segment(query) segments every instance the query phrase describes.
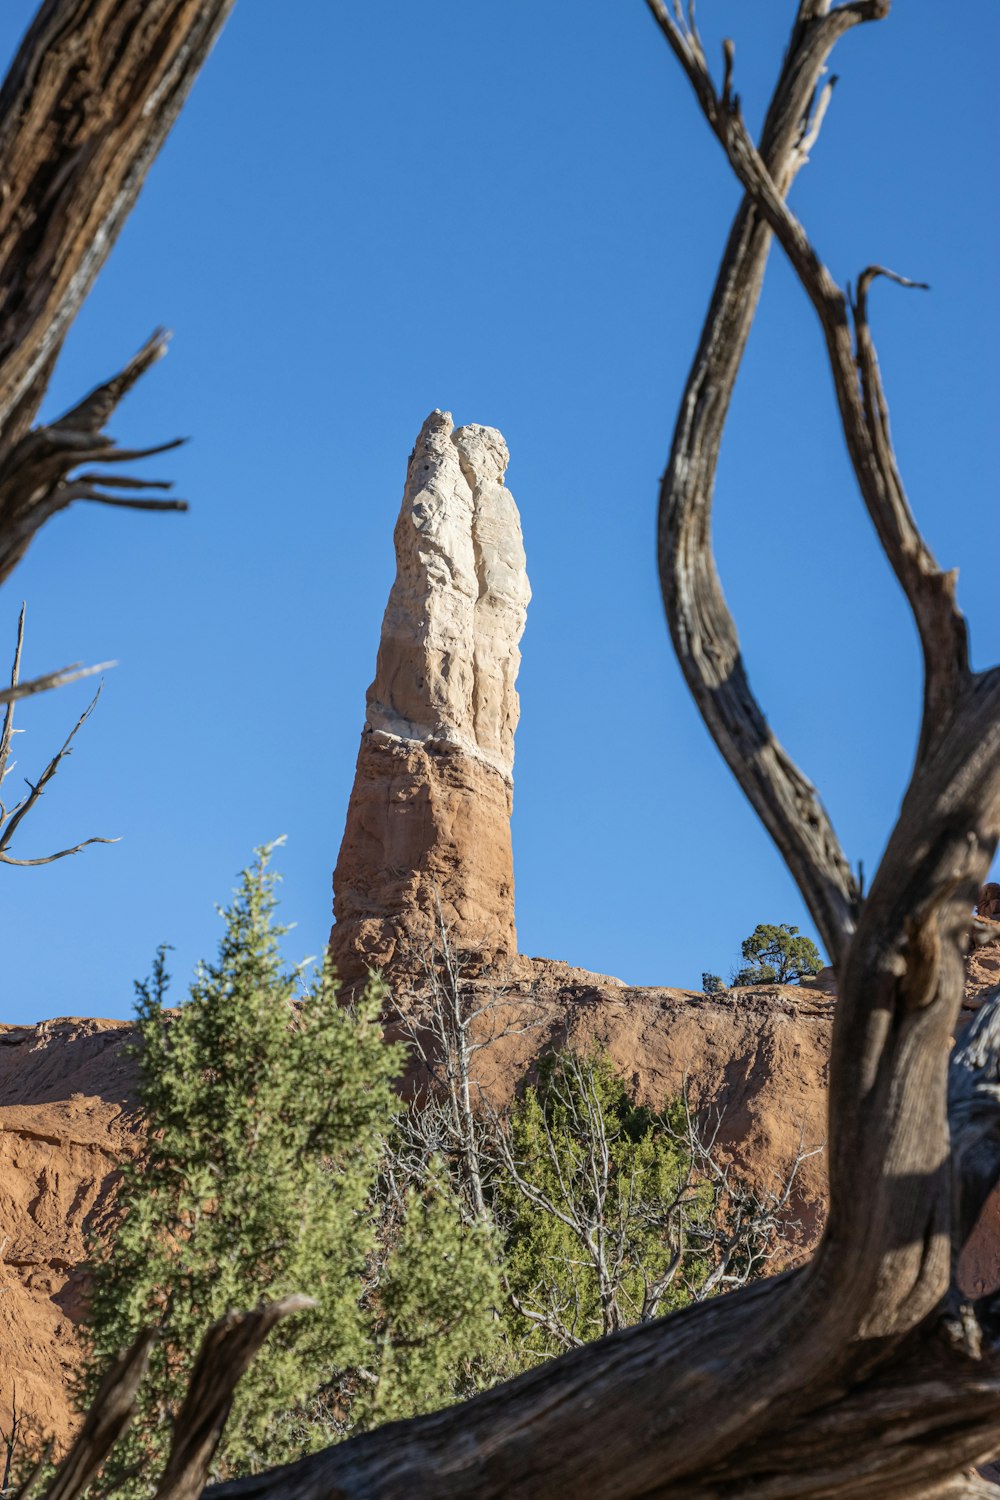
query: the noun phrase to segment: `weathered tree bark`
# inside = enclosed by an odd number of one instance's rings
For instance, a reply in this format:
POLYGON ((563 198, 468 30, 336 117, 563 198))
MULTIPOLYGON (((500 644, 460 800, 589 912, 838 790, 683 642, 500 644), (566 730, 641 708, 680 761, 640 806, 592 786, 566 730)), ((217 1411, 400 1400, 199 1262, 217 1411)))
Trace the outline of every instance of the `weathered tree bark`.
POLYGON ((305 1296, 293 1295, 261 1305, 249 1313, 231 1313, 209 1328, 194 1366, 183 1406, 177 1414, 171 1451, 153 1500, 195 1500, 201 1492, 229 1416, 236 1387, 274 1327, 286 1317, 314 1307, 316 1302, 305 1296))
MULTIPOLYGON (((201 1492, 230 1411, 235 1389, 274 1327, 284 1318, 315 1306, 311 1298, 294 1295, 261 1305, 249 1312, 230 1314, 208 1328, 193 1368, 185 1401, 177 1416, 170 1453, 154 1500, 193 1500, 201 1492)), ((75 1500, 84 1494, 117 1440, 134 1417, 137 1396, 157 1334, 145 1329, 109 1370, 70 1451, 60 1465, 44 1500, 75 1500)))
POLYGON ((104 1378, 93 1405, 45 1496, 45 1500, 75 1500, 83 1494, 116 1441, 132 1419, 137 1392, 147 1368, 154 1337, 152 1331, 146 1330, 137 1337, 130 1349, 123 1353, 104 1378))
MULTIPOLYGON (((734 385, 756 310, 771 241, 771 232, 749 194, 737 213, 722 260, 702 335, 681 403, 669 464, 661 490, 658 548, 668 621, 678 659, 702 716, 721 751, 802 890, 824 944, 835 966, 854 924, 859 893, 846 858, 817 793, 774 736, 748 684, 736 630, 717 576, 710 540, 711 504, 720 445, 734 385)), ((828 92, 815 96, 826 60, 839 38, 869 16, 870 7, 847 6, 828 14, 829 5, 802 4, 779 82, 763 127, 761 151, 781 192, 786 193, 808 157, 828 101, 828 92)))
POLYGON ((23 41, 0 94, 0 582, 15 567, 36 531, 55 512, 80 499, 151 509, 183 508, 182 503, 132 493, 167 486, 111 475, 69 477, 81 464, 138 459, 158 449, 122 452, 101 432, 119 399, 164 350, 164 339, 157 334, 117 377, 103 385, 58 423, 30 430, 67 331, 135 201, 150 166, 235 0, 46 0, 23 41))

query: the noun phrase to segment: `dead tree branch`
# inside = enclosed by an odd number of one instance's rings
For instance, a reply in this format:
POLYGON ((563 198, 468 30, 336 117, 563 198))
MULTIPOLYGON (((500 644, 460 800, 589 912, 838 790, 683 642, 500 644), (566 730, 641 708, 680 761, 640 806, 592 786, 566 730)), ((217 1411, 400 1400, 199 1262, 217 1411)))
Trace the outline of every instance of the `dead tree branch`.
POLYGON ((41 1451, 34 1466, 18 1489, 15 1493, 13 1500, 32 1500, 50 1463, 55 1442, 51 1439, 42 1445, 41 1451))
POLYGON ((284 1318, 315 1307, 314 1298, 292 1295, 260 1306, 251 1312, 231 1313, 212 1326, 207 1333, 191 1375, 185 1400, 174 1422, 174 1439, 167 1465, 153 1500, 196 1500, 205 1483, 229 1415, 236 1387, 273 1328, 284 1318))
POLYGON ((34 679, 20 680, 6 688, 0 689, 0 705, 9 705, 36 694, 58 688, 115 667, 117 663, 113 661, 108 661, 87 667, 78 662, 53 672, 44 674, 34 679))
POLYGON ((593 1061, 563 1053, 547 1079, 545 1105, 541 1112, 542 1148, 531 1157, 519 1152, 508 1120, 494 1117, 485 1145, 497 1158, 496 1178, 512 1189, 538 1214, 558 1221, 568 1229, 577 1248, 534 1287, 515 1295, 505 1286, 509 1302, 522 1317, 549 1334, 563 1351, 582 1346, 584 1292, 580 1280, 590 1277, 598 1293, 601 1325, 596 1337, 658 1318, 664 1298, 674 1285, 684 1286, 691 1301, 702 1302, 720 1290, 746 1286, 787 1241, 792 1227, 788 1205, 801 1163, 815 1152, 801 1146, 778 1191, 753 1191, 741 1182, 715 1150, 721 1116, 712 1131, 699 1123, 685 1088, 681 1126, 663 1123, 661 1129, 681 1147, 684 1167, 668 1195, 645 1192, 633 1164, 626 1173, 615 1154, 623 1139, 622 1127, 604 1111, 593 1061), (649 1230, 654 1233, 666 1257, 657 1274, 648 1261, 649 1230), (548 1109, 554 1105, 559 1115, 558 1131, 550 1126, 548 1109), (642 1280, 641 1300, 633 1288, 637 1278, 642 1280), (546 1174, 556 1187, 544 1187, 546 1174))
MULTIPOLYGON (((249 1312, 233 1312, 209 1327, 193 1367, 185 1398, 174 1422, 174 1437, 166 1467, 155 1492, 155 1500, 193 1500, 200 1494, 228 1418, 235 1389, 271 1331, 282 1319, 315 1306, 313 1298, 295 1294, 262 1305, 249 1312)), ((98 1391, 74 1443, 45 1496, 45 1500, 74 1500, 83 1494, 134 1414, 138 1391, 147 1368, 155 1332, 147 1328, 111 1368, 98 1391)))
MULTIPOLYGON (((10 760, 13 735, 19 732, 14 727, 15 704, 20 696, 19 674, 24 635, 25 608, 22 604, 18 625, 17 639, 11 674, 11 684, 6 697, 6 708, 0 736, 0 863, 25 867, 45 865, 78 852, 93 843, 114 843, 117 839, 94 837, 46 856, 20 860, 9 853, 10 844, 22 823, 31 812, 58 771, 63 760, 71 753, 73 740, 95 709, 100 696, 100 688, 81 715, 60 749, 51 759, 36 782, 26 781, 28 792, 19 802, 9 809, 2 799, 3 784, 15 766, 10 760)), ((34 679, 53 687, 89 674, 95 669, 85 669, 67 674, 49 674, 48 679, 34 679)), ((29 691, 41 690, 29 683, 29 691)))
POLYGON ((0 1443, 3 1453, 3 1471, 0 1477, 0 1497, 7 1497, 10 1492, 10 1485, 13 1468, 18 1452, 24 1442, 25 1414, 18 1406, 16 1381, 12 1381, 11 1413, 10 1426, 6 1431, 0 1428, 0 1443))
MULTIPOLYGON (((865 506, 914 615, 924 653, 925 679, 924 713, 918 764, 928 755, 937 734, 969 682, 967 627, 955 599, 956 574, 940 570, 919 530, 905 494, 889 432, 888 411, 867 313, 868 294, 873 279, 883 275, 905 287, 925 286, 873 265, 862 272, 853 304, 836 283, 785 200, 788 185, 753 142, 744 123, 739 97, 732 92, 733 44, 727 44, 725 81, 717 95, 700 45, 693 42, 691 31, 671 18, 661 0, 648 0, 660 27, 688 77, 706 117, 752 203, 784 249, 820 319, 846 443, 865 506)), ((837 9, 827 19, 832 22, 851 13, 858 19, 880 18, 889 12, 888 0, 837 9)))
MULTIPOLYGON (((726 417, 758 301, 771 240, 770 226, 749 193, 736 214, 718 273, 703 331, 681 402, 669 461, 661 483, 658 534, 659 568, 673 644, 689 688, 708 729, 800 887, 834 968, 838 967, 855 924, 859 893, 853 873, 815 788, 779 743, 750 687, 736 629, 721 588, 711 544, 711 516, 716 472, 726 417)), ((820 85, 832 47, 854 26, 881 15, 880 6, 830 6, 822 0, 803 0, 763 129, 760 152, 778 192, 786 195, 815 141, 829 102, 831 84, 820 85)), ((706 112, 719 110, 698 31, 660 0, 647 0, 650 11, 681 61, 706 112)), ((727 49, 724 97, 731 99, 733 52, 727 49)))
MULTIPOLYGON (((923 648, 925 671, 923 723, 916 762, 904 805, 843 966, 841 997, 835 1028, 831 1102, 831 1221, 859 1247, 862 1212, 871 1256, 862 1276, 859 1259, 841 1255, 838 1274, 851 1274, 853 1291, 886 1303, 867 1310, 864 1326, 896 1329, 928 1312, 943 1291, 939 1276, 927 1275, 926 1236, 946 1244, 948 1211, 939 1188, 909 1195, 910 1254, 897 1256, 889 1297, 883 1259, 891 1238, 899 1239, 901 1205, 884 1162, 904 1160, 923 1178, 949 1153, 944 1087, 948 1039, 957 1014, 969 911, 996 847, 1000 766, 997 724, 1000 678, 996 671, 973 677, 968 665, 966 626, 955 601, 955 575, 939 570, 908 506, 890 439, 886 404, 867 320, 867 290, 878 269, 863 273, 854 305, 855 334, 852 339, 848 303, 782 196, 782 185, 749 137, 731 81, 731 55, 723 88, 717 95, 701 53, 665 11, 657 18, 750 200, 782 245, 820 319, 847 447, 864 502, 914 615, 923 648), (856 1187, 859 1167, 866 1169, 876 1201, 860 1208, 856 1187), (885 1032, 884 1015, 899 1017, 899 1027, 885 1032), (918 1101, 912 1090, 918 1077, 927 1090, 918 1101), (869 1089, 878 1075, 887 1091, 869 1089)), ((882 16, 889 6, 855 7, 882 16)))
POLYGON ((490 1222, 485 1193, 492 1167, 492 1153, 486 1146, 490 1114, 473 1071, 476 1055, 511 1037, 525 1035, 543 1023, 532 997, 506 995, 501 984, 473 985, 467 981, 435 891, 436 929, 434 941, 409 954, 412 982, 406 992, 392 996, 387 1012, 393 1026, 405 1039, 424 1076, 417 1106, 406 1111, 399 1123, 400 1148, 420 1177, 435 1154, 458 1161, 462 1198, 470 1221, 490 1222))
POLYGON ((59 1467, 56 1477, 46 1493, 45 1500, 74 1500, 83 1494, 118 1438, 128 1425, 134 1412, 137 1393, 147 1367, 154 1336, 153 1331, 145 1330, 110 1369, 96 1394, 94 1402, 68 1454, 59 1467))
MULTIPOLYGON (((119 483, 99 474, 72 475, 81 464, 131 462, 174 445, 124 452, 101 431, 121 398, 164 351, 164 338, 158 332, 114 379, 106 382, 58 422, 30 430, 69 327, 115 241, 151 166, 235 0, 44 0, 0 90, 0 162, 4 162, 4 191, 0 201, 0 581, 7 577, 44 521, 77 499, 160 509, 183 509, 183 502, 157 500, 145 495, 125 501, 111 493, 119 483)), ((128 488, 155 490, 163 484, 130 480, 128 488)))
POLYGON ((32 536, 49 518, 78 500, 145 510, 187 510, 184 500, 157 498, 146 492, 170 489, 170 482, 89 471, 77 472, 83 464, 115 464, 140 460, 179 446, 180 438, 146 449, 121 449, 101 430, 122 397, 154 362, 166 353, 167 335, 158 330, 121 373, 103 384, 55 423, 35 427, 9 447, 0 428, 0 581, 8 574, 23 554, 32 536), (116 490, 137 492, 117 495, 116 490))

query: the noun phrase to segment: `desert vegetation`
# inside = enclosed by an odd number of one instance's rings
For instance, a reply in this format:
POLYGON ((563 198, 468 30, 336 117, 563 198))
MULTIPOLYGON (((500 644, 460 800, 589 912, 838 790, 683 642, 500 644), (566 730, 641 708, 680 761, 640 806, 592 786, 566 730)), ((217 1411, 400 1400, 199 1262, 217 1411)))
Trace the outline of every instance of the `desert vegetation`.
POLYGON ((461 1372, 490 1339, 493 1269, 486 1232, 448 1209, 449 1185, 443 1174, 402 1190, 390 1215, 377 1190, 381 1155, 398 1107, 391 1084, 400 1064, 399 1049, 384 1045, 379 1019, 381 994, 376 984, 351 1007, 338 1006, 332 982, 321 974, 308 983, 282 966, 268 851, 261 851, 226 909, 218 958, 198 971, 186 1004, 169 1011, 165 953, 158 954, 151 980, 139 985, 137 1037, 147 1147, 124 1170, 119 1196, 120 1217, 111 1240, 96 1244, 80 1399, 86 1411, 114 1359, 148 1329, 156 1331, 134 1418, 92 1492, 143 1496, 168 1456, 171 1416, 178 1411, 190 1377, 193 1356, 207 1327, 232 1308, 285 1299, 298 1311, 271 1334, 269 1364, 250 1367, 227 1423, 216 1471, 223 1476, 255 1471, 265 1455, 300 1456, 324 1429, 305 1415, 337 1378, 331 1411, 350 1394, 350 1426, 364 1427, 381 1415, 410 1415, 461 1386, 461 1372))
MULTIPOLYGON (((252 1364, 241 1381, 211 1467, 215 1479, 247 1475, 381 1424, 434 1410, 603 1336, 745 1284, 795 1254, 789 1201, 796 1169, 770 1194, 753 1193, 720 1154, 686 1098, 665 1100, 661 1112, 637 1106, 605 1055, 555 1051, 543 1055, 536 1080, 502 1112, 492 1108, 474 1077, 476 1055, 532 1019, 503 992, 466 985, 445 928, 413 969, 425 982, 394 998, 377 979, 349 1003, 339 1003, 333 977, 288 967, 280 957, 276 886, 269 847, 246 869, 227 909, 217 958, 201 966, 182 1005, 171 1008, 165 949, 137 990, 135 1052, 146 1144, 122 1172, 112 1230, 94 1236, 84 1364, 76 1392, 85 1415, 126 1349, 142 1348, 143 1375, 130 1421, 87 1493, 143 1500, 171 1459, 171 1444, 204 1337, 237 1307, 274 1306, 284 1314, 268 1338, 268 1360, 252 1364), (408 1070, 418 1083, 406 1105, 393 1085, 408 1070), (404 1037, 388 1043, 384 1024, 404 1037)), ((14 1427, 8 1449, 21 1475, 44 1461, 45 1445, 14 1427)))
POLYGON ((733 986, 774 983, 796 983, 819 972, 822 967, 822 960, 815 943, 807 936, 800 934, 797 927, 789 924, 758 924, 754 931, 741 945, 743 965, 732 972, 731 981, 733 986))
MULTIPOLYGON (((742 963, 733 967, 730 974, 730 986, 735 987, 765 984, 797 984, 818 974, 823 967, 822 956, 813 940, 800 932, 797 926, 784 924, 758 924, 753 931, 741 944, 742 963)), ((711 971, 704 971, 702 975, 702 990, 709 996, 721 993, 727 988, 721 976, 711 971)))

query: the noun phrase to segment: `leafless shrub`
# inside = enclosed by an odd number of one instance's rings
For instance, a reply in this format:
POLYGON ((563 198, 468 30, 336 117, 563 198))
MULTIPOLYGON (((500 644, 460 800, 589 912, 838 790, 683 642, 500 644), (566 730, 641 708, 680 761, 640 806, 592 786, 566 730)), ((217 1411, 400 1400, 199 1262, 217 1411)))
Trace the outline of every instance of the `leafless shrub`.
POLYGON ((406 1037, 419 1064, 419 1082, 386 1158, 387 1201, 401 1200, 407 1184, 423 1180, 433 1160, 447 1163, 468 1218, 494 1225, 502 1242, 510 1232, 511 1189, 535 1214, 551 1216, 570 1231, 573 1247, 535 1287, 518 1289, 506 1275, 503 1286, 511 1308, 563 1350, 578 1347, 595 1334, 582 1317, 589 1284, 598 1286, 601 1335, 657 1317, 670 1291, 694 1302, 747 1284, 777 1257, 789 1260, 796 1228, 789 1205, 802 1162, 823 1148, 800 1146, 794 1161, 774 1190, 750 1188, 717 1148, 722 1116, 700 1121, 685 1084, 681 1098, 657 1126, 673 1142, 681 1169, 666 1198, 653 1194, 634 1161, 623 1167, 621 1126, 609 1116, 601 1091, 598 1060, 560 1052, 546 1081, 546 1096, 559 1115, 558 1129, 541 1110, 541 1156, 529 1160, 519 1151, 510 1106, 497 1110, 483 1091, 476 1067, 478 1056, 511 1036, 521 1036, 544 1025, 547 1015, 538 1000, 481 978, 474 956, 461 958, 439 911, 435 941, 413 954, 410 982, 397 991, 387 1010, 395 1029, 406 1037), (654 1275, 644 1257, 656 1240, 658 1269, 654 1275))

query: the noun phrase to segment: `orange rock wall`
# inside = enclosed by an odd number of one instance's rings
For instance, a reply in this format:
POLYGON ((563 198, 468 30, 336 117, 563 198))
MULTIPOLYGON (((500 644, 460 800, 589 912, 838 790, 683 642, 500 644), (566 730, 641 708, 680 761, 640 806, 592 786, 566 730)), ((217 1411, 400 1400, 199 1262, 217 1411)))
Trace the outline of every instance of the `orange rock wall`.
POLYGON ((113 1193, 121 1160, 135 1149, 137 1138, 131 1098, 135 1068, 122 1049, 132 1030, 125 1022, 62 1020, 31 1027, 0 1027, 0 1364, 0 1428, 8 1432, 14 1395, 35 1434, 64 1443, 76 1422, 68 1386, 81 1357, 75 1326, 84 1308, 85 1282, 82 1271, 88 1233, 112 1213, 113 1193))
MULTIPOLYGON (((582 1050, 602 1046, 641 1100, 657 1107, 686 1087, 706 1127, 719 1126, 717 1148, 761 1192, 779 1188, 799 1149, 823 1145, 826 1135, 826 1088, 834 999, 813 987, 770 986, 729 992, 715 999, 675 989, 635 988, 555 962, 517 958, 500 973, 507 1024, 526 1027, 478 1053, 477 1071, 485 1092, 497 1104, 508 1098, 547 1048, 566 1045, 582 1050)), ((110 1219, 118 1164, 136 1148, 140 1123, 133 1109, 134 1065, 122 1051, 132 1029, 122 1022, 59 1021, 32 1028, 0 1028, 0 1383, 0 1427, 8 1423, 13 1385, 36 1430, 67 1439, 74 1419, 67 1387, 81 1355, 75 1327, 86 1295, 82 1269, 88 1229, 110 1219)), ((800 1252, 814 1243, 825 1214, 825 1159, 821 1153, 802 1162, 790 1211, 800 1252)), ((975 1293, 1000 1283, 1000 1200, 993 1199, 984 1213, 982 1229, 963 1260, 963 1284, 975 1293)), ((1000 940, 982 950, 970 970, 969 1007, 988 991, 1000 958, 1000 940)), ((473 981, 485 998, 491 980, 473 981)))
POLYGON ((502 964, 516 954, 510 821, 512 793, 510 782, 491 767, 454 748, 432 749, 369 732, 363 735, 341 849, 334 876, 334 926, 329 950, 339 976, 350 983, 363 978, 370 967, 388 971, 435 938, 439 914, 460 948, 477 952, 483 964, 502 964))

